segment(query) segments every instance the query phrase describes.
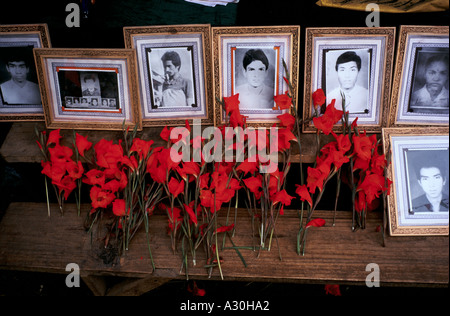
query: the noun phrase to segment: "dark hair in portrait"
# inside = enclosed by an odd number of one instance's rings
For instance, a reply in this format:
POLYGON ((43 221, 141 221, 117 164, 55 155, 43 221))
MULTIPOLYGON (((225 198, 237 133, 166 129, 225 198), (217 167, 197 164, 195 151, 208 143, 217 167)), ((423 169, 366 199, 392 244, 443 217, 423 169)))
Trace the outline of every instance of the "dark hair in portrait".
POLYGON ((261 61, 266 67, 266 72, 269 68, 269 61, 265 53, 260 49, 251 49, 246 52, 244 57, 243 60, 243 68, 246 69, 248 68, 246 67, 254 61, 261 61))
POLYGON ((174 51, 169 51, 165 53, 164 54, 161 59, 163 63, 166 63, 168 61, 172 61, 172 64, 177 67, 181 67, 181 59, 178 53, 174 51))
POLYGON ((344 64, 350 62, 355 62, 359 72, 361 69, 361 65, 362 61, 360 56, 353 51, 348 51, 339 56, 336 61, 336 65, 335 68, 337 72, 340 64, 344 64))

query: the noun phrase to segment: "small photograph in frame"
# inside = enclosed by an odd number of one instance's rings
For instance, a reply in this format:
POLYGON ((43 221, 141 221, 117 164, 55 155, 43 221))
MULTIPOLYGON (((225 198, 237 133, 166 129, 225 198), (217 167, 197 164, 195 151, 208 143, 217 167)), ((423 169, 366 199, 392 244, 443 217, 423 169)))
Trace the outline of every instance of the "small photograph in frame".
POLYGON ((419 126, 424 125, 445 126, 449 124, 449 26, 400 26, 400 40, 398 46, 396 65, 396 70, 393 83, 393 89, 389 122, 389 126, 419 126))
MULTIPOLYGON (((357 116, 359 126, 369 132, 381 133, 382 127, 387 127, 387 118, 389 106, 395 35, 395 28, 307 28, 306 34, 305 82, 304 97, 304 106, 303 113, 305 118, 311 118, 315 111, 312 102, 312 93, 319 89, 324 90, 327 100, 326 106, 334 99, 336 109, 349 112, 349 118, 352 122, 357 116), (346 101, 343 105, 343 95, 346 101)), ((303 125, 303 132, 314 132, 316 130, 312 122, 303 125)), ((341 128, 336 126, 335 130, 340 132, 341 128)))
MULTIPOLYGON (((286 75, 286 71, 282 65, 285 61, 292 85, 296 88, 298 79, 299 47, 299 40, 300 26, 274 26, 272 27, 233 27, 229 28, 221 27, 213 28, 214 84, 215 99, 221 99, 239 94, 240 108, 241 114, 247 117, 247 122, 250 126, 261 127, 269 127, 274 123, 278 121, 277 116, 287 112, 275 109, 274 96, 284 94, 288 89, 287 85, 283 79, 286 75)), ((220 107, 216 107, 215 121, 218 126, 226 122, 225 112, 220 107)), ((295 103, 297 93, 293 93, 295 103)))
POLYGON ((160 26, 124 27, 125 47, 136 50, 140 92, 142 102, 141 107, 143 126, 173 126, 184 124, 185 120, 199 119, 205 125, 214 125, 214 106, 212 88, 211 29, 210 25, 178 25, 174 26, 160 26))
POLYGON ((51 46, 47 24, 37 24, 35 25, 0 25, 0 121, 40 121, 44 120, 42 103, 33 52, 33 48, 50 48, 51 46))
POLYGON ((54 129, 60 128, 67 129, 102 130, 120 130, 124 127, 137 127, 142 130, 139 106, 139 97, 137 88, 136 61, 134 50, 120 49, 35 49, 34 51, 44 108, 45 120, 47 128, 54 129))
POLYGON ((393 182, 392 191, 388 199, 390 230, 391 235, 396 236, 427 235, 448 235, 449 215, 449 129, 444 127, 410 128, 389 128, 383 129, 383 140, 385 152, 391 151, 392 157, 392 163, 388 170, 387 175, 393 182))

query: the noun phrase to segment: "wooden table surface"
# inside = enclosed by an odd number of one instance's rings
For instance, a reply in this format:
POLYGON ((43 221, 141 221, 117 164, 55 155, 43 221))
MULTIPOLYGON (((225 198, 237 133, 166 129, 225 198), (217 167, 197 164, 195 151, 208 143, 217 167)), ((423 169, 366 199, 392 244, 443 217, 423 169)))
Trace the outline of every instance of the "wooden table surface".
MULTIPOLYGON (((317 211, 314 216, 326 219, 326 226, 319 228, 312 227, 308 233, 306 254, 300 257, 296 252, 296 239, 298 220, 294 211, 286 211, 277 224, 279 247, 273 242, 271 251, 262 251, 259 258, 254 250, 240 250, 248 267, 245 267, 233 248, 224 250, 221 254, 224 259, 222 269, 225 280, 304 283, 328 283, 364 285, 369 272, 365 271, 368 264, 375 263, 380 267, 380 282, 382 286, 448 286, 449 276, 449 237, 387 237, 386 247, 382 246, 381 233, 376 231, 382 220, 380 214, 374 213, 368 215, 367 229, 351 232, 351 212, 338 212, 334 228, 332 224, 333 211, 317 211)), ((47 217, 47 204, 25 203, 12 203, 0 223, 0 269, 35 271, 55 273, 64 273, 68 263, 79 264, 81 276, 116 276, 142 278, 182 279, 186 277, 184 271, 180 271, 182 254, 172 252, 170 238, 167 234, 167 217, 162 215, 154 215, 151 219, 151 246, 157 271, 152 272, 145 234, 141 232, 137 234, 129 249, 116 265, 106 265, 97 257, 97 248, 92 246, 90 235, 86 233, 83 227, 84 216, 78 217, 74 205, 66 205, 64 218, 58 214, 56 205, 52 205, 53 216, 47 217)), ((250 220, 246 211, 242 209, 239 214, 236 234, 233 240, 236 246, 250 246, 254 244, 250 220)), ((208 273, 204 267, 205 257, 199 250, 197 267, 193 267, 190 259, 189 276, 193 279, 208 279, 208 273)), ((211 278, 220 279, 219 270, 215 269, 211 278)), ((89 205, 84 205, 84 212, 90 210, 89 205)))

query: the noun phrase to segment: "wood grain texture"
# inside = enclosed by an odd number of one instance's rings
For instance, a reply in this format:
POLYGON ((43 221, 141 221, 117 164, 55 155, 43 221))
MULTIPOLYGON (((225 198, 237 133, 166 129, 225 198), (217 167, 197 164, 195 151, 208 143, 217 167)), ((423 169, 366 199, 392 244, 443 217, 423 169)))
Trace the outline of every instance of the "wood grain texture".
MULTIPOLYGON (((364 284, 368 273, 365 269, 369 263, 377 263, 380 268, 382 286, 393 285, 416 286, 448 286, 449 276, 449 237, 388 237, 386 247, 382 247, 381 234, 375 229, 383 223, 378 213, 369 214, 366 230, 351 232, 351 212, 338 212, 335 227, 332 226, 333 212, 317 211, 314 217, 322 217, 328 222, 323 228, 311 228, 308 234, 306 254, 300 257, 296 253, 296 239, 298 220, 294 211, 287 211, 277 224, 279 249, 274 240, 271 251, 262 251, 259 257, 253 250, 240 250, 246 262, 246 268, 233 249, 222 250, 221 255, 225 260, 222 266, 224 280, 306 283, 364 284), (283 258, 280 262, 279 250, 283 258)), ((98 258, 96 248, 89 235, 83 230, 83 216, 78 218, 74 205, 67 205, 64 218, 58 214, 56 205, 52 206, 52 217, 47 218, 47 204, 27 203, 12 203, 0 224, 0 269, 23 270, 56 273, 65 273, 67 263, 78 263, 82 276, 116 276, 138 278, 184 279, 185 271, 181 271, 181 253, 172 253, 170 238, 167 234, 167 217, 158 214, 151 218, 151 246, 157 270, 152 272, 145 234, 138 233, 127 251, 115 265, 106 265, 98 258)), ((237 230, 233 241, 236 246, 251 246, 256 242, 252 235, 251 222, 246 211, 241 210, 238 217, 237 230)), ((208 279, 208 273, 203 267, 205 260, 203 252, 199 250, 196 268, 190 261, 189 274, 191 279, 208 279)), ((219 270, 215 269, 211 278, 220 279, 219 270)), ((91 208, 84 205, 82 215, 91 208)), ((231 246, 228 240, 226 246, 231 246)))

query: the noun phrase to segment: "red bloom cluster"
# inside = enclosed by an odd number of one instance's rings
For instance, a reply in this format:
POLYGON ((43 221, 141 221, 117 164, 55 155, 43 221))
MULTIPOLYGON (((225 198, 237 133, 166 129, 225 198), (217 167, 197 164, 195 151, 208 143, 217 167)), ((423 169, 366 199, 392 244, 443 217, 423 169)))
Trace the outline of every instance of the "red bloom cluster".
POLYGON ((375 135, 368 137, 365 132, 361 135, 353 134, 354 152, 354 164, 353 168, 354 182, 357 185, 356 190, 357 195, 356 196, 355 207, 357 212, 370 211, 377 208, 379 204, 379 198, 385 191, 389 195, 391 180, 385 178, 384 172, 388 162, 384 154, 379 154, 380 146, 375 135))
MULTIPOLYGON (((77 180, 82 178, 84 171, 82 163, 73 158, 75 152, 70 148, 60 144, 61 137, 59 129, 50 132, 46 144, 37 143, 45 154, 44 147, 48 150, 49 155, 49 159, 41 162, 43 168, 42 173, 51 179, 53 185, 57 187, 60 196, 64 192, 64 199, 67 200, 70 195, 77 186, 77 180)), ((87 142, 82 141, 77 133, 76 150, 81 153, 92 145, 87 142)))
POLYGON ((83 182, 91 186, 90 195, 92 207, 91 214, 96 212, 99 209, 106 209, 111 206, 114 214, 119 217, 128 215, 130 208, 130 201, 128 201, 128 206, 123 196, 123 192, 127 186, 130 174, 135 173, 141 164, 148 159, 152 150, 153 141, 145 141, 138 138, 134 138, 128 155, 124 151, 122 141, 115 145, 112 140, 110 141, 102 139, 93 147, 95 154, 94 168, 84 174, 83 182))

